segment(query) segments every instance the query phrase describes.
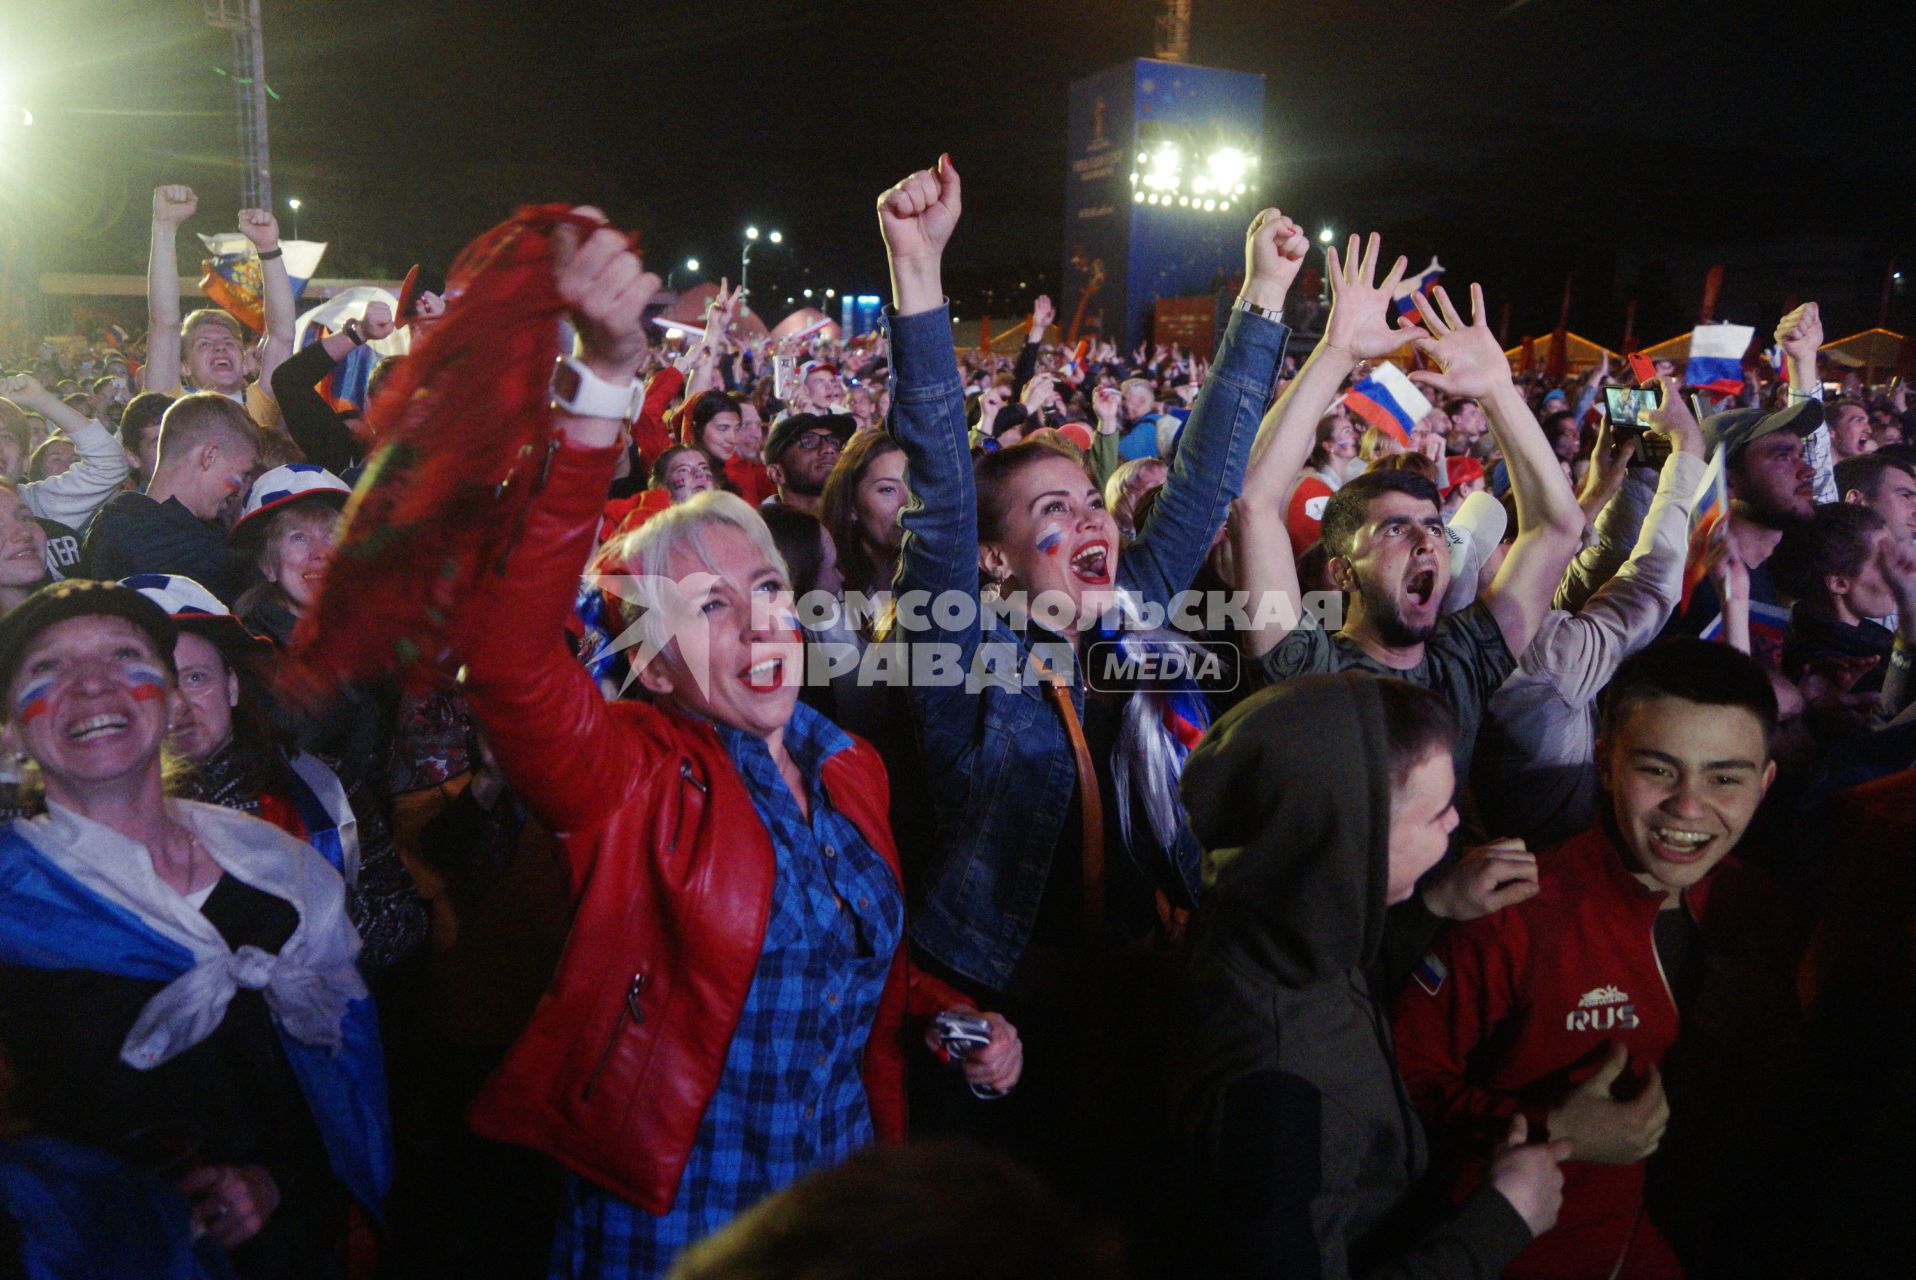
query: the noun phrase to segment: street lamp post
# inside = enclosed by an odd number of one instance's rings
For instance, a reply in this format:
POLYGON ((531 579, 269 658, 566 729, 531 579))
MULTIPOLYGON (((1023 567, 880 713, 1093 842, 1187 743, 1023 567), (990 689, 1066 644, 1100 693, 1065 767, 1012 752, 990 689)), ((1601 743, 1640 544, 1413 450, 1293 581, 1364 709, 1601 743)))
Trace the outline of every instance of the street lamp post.
MULTIPOLYGON (((742 246, 740 280, 738 293, 742 297, 749 295, 749 268, 753 247, 761 239, 761 233, 757 225, 747 225, 742 246)), ((782 244, 783 238, 782 233, 775 229, 767 233, 764 238, 774 245, 782 244)))
POLYGON ((298 220, 302 202, 298 197, 288 198, 288 205, 293 215, 293 239, 299 239, 298 220))

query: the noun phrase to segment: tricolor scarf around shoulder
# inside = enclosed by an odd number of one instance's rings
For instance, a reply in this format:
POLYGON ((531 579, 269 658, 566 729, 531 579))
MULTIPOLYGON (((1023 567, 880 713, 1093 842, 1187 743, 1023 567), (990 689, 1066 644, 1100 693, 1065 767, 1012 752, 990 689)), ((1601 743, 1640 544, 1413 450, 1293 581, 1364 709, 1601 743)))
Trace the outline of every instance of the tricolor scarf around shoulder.
POLYGON ((352 965, 359 941, 344 913, 344 895, 336 872, 311 848, 249 815, 178 801, 174 808, 225 871, 294 905, 301 922, 276 957, 249 946, 232 952, 206 919, 158 881, 140 847, 95 823, 58 809, 37 820, 19 819, 0 828, 0 961, 33 968, 89 970, 165 984, 141 1012, 121 1049, 121 1059, 137 1069, 151 1069, 213 1033, 238 987, 263 990, 284 1053, 319 1129, 336 1176, 368 1207, 378 1209, 392 1181, 393 1154, 375 1006, 352 965), (139 852, 132 858, 115 841, 139 852))
MULTIPOLYGON (((1126 703, 1111 764, 1121 836, 1129 845, 1133 838, 1132 804, 1141 801, 1151 832, 1160 848, 1174 855, 1186 827, 1178 789, 1184 764, 1211 722, 1209 703, 1195 681, 1182 677, 1170 685, 1144 687, 1132 693, 1126 703)), ((1148 655, 1162 658, 1190 647, 1191 639, 1168 629, 1144 629, 1135 599, 1129 591, 1119 593, 1118 605, 1098 629, 1094 639, 1115 643, 1133 669, 1166 669, 1166 663, 1143 661, 1148 655)))

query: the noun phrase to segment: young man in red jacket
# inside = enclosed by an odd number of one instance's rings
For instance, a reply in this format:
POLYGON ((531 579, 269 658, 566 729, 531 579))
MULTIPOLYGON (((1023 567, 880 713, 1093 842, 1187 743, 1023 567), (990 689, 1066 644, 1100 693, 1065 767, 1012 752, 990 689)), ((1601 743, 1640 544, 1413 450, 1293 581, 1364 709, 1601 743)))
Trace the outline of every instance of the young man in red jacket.
POLYGON ((1752 660, 1726 646, 1683 638, 1655 646, 1624 662, 1610 686, 1596 755, 1609 802, 1596 827, 1539 860, 1540 891, 1529 900, 1450 930, 1420 965, 1397 1004, 1394 1031, 1402 1075, 1462 1187, 1469 1185, 1512 1115, 1526 1116, 1530 1132, 1573 1143, 1557 1228, 1531 1244, 1505 1272, 1507 1277, 1665 1277, 1685 1274, 1671 1241, 1726 1206, 1727 1193, 1755 1163, 1731 1155, 1731 1135, 1773 1115, 1757 1101, 1778 1076, 1790 1028, 1790 928, 1778 927, 1773 892, 1765 876, 1729 857, 1776 774, 1769 750, 1777 708, 1767 676, 1752 660))

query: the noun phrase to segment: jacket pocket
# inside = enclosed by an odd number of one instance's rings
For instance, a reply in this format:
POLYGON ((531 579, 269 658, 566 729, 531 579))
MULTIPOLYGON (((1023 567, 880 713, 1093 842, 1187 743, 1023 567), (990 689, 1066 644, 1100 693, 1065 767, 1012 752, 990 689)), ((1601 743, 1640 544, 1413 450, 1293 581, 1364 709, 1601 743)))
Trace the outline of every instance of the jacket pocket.
POLYGON ((580 1095, 580 1102, 589 1101, 596 1085, 608 1065, 620 1038, 628 1028, 642 1026, 646 1021, 641 997, 647 983, 647 975, 642 971, 633 974, 627 987, 624 1000, 606 1037, 593 1069, 583 1084, 580 1095))

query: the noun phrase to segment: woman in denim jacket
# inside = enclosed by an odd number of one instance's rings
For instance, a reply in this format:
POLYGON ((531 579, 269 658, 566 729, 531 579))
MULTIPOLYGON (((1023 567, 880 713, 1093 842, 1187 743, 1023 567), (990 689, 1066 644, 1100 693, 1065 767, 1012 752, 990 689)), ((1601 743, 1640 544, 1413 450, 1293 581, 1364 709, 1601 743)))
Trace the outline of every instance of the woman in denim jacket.
MULTIPOLYGON (((890 429, 907 454, 913 501, 900 518, 905 531, 895 588, 900 603, 897 634, 914 648, 943 647, 914 657, 911 702, 917 741, 933 783, 938 834, 912 936, 919 947, 947 968, 998 991, 1009 987, 1038 925, 1061 842, 1083 855, 1078 772, 1068 720, 1041 672, 1047 661, 1065 679, 1072 713, 1095 749, 1100 727, 1072 658, 1079 640, 1092 641, 1098 614, 1138 612, 1115 604, 1120 595, 1163 612, 1192 581, 1236 497, 1288 334, 1276 317, 1308 243, 1290 220, 1269 209, 1253 220, 1247 239, 1245 284, 1146 530, 1123 548, 1095 483, 1075 454, 1038 441, 985 454, 975 475, 939 262, 959 213, 960 181, 948 158, 885 193, 879 211, 892 269, 894 309, 888 320, 895 384, 890 429), (993 612, 980 607, 981 569, 1005 604, 993 612), (1035 614, 1028 627, 1010 606, 1022 593, 1035 614)), ((1109 878, 1161 889, 1181 904, 1193 898, 1198 882, 1197 851, 1180 819, 1169 832, 1128 818, 1129 798, 1157 788, 1139 774, 1122 801, 1101 790, 1120 822, 1106 824, 1109 878)), ((1109 930, 1120 931, 1126 904, 1112 899, 1104 912, 1109 930)), ((1126 761, 1113 761, 1097 770, 1124 778, 1126 761)))

